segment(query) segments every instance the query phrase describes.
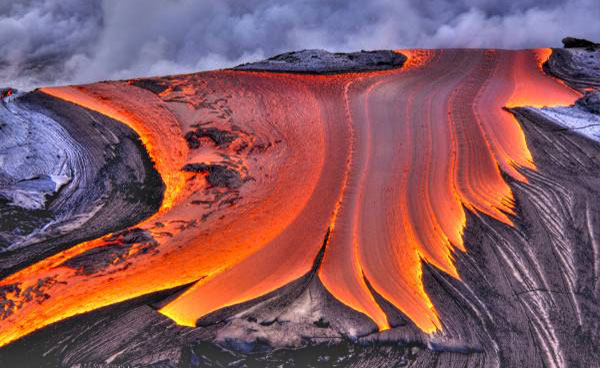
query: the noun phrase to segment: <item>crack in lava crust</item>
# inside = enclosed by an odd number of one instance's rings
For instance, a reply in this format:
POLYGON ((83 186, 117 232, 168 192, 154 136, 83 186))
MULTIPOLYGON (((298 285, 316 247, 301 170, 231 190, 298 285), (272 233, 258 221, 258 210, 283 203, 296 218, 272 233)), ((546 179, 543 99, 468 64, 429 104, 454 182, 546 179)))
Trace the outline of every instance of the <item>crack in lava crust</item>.
POLYGON ((127 267, 112 264, 89 277, 65 265, 67 260, 108 243, 105 238, 83 243, 1 280, 0 285, 18 285, 22 290, 50 277, 44 300, 27 300, 21 295, 10 296, 15 307, 0 322, 0 343, 4 344, 60 319, 148 293, 200 280, 160 311, 181 324, 195 326, 198 319, 213 311, 264 295, 308 273, 328 228, 332 230, 318 276, 331 294, 348 306, 370 317, 382 331, 392 326, 365 282, 429 334, 442 329, 442 324, 422 282, 422 261, 430 264, 459 279, 452 257, 456 250, 464 251, 465 208, 511 226, 514 212, 512 192, 501 172, 519 181, 526 181, 519 169, 536 169, 519 124, 502 106, 520 104, 571 104, 579 95, 541 72, 538 60, 548 51, 454 50, 414 50, 402 70, 328 76, 219 71, 154 79, 152 92, 127 82, 100 83, 87 86, 43 89, 46 93, 103 113, 131 126, 139 133, 166 184, 165 202, 158 213, 138 226, 156 240, 155 252, 139 255, 125 263, 127 267), (216 188, 204 173, 212 165, 219 165, 241 178, 234 188, 216 188), (184 135, 207 126, 228 134, 233 142, 209 142, 200 138, 187 148, 184 135), (200 167, 197 173, 183 172, 183 166, 200 167))

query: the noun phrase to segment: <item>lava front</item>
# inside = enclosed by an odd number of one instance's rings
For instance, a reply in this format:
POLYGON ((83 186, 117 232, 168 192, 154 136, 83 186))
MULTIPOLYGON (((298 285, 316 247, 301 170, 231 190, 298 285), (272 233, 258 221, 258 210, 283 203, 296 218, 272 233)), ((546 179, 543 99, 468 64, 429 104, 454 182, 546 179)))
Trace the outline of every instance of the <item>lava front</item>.
POLYGON ((372 319, 381 331, 393 327, 372 293, 373 289, 429 334, 444 328, 422 282, 422 263, 428 263, 459 279, 460 272, 453 263, 453 253, 466 251, 463 236, 467 210, 511 226, 515 212, 512 192, 502 175, 524 182, 521 170, 536 170, 523 131, 503 106, 571 104, 579 95, 541 72, 538 61, 547 51, 454 50, 412 50, 407 65, 397 70, 324 76, 261 72, 219 71, 161 78, 42 89, 44 93, 99 112, 130 126, 139 134, 166 186, 164 201, 158 212, 133 228, 77 245, 2 279, 0 286, 11 288, 0 322, 0 343, 5 344, 56 321, 148 293, 189 283, 196 283, 160 311, 182 325, 195 326, 198 319, 221 308, 253 299, 296 280, 310 270, 327 233, 331 231, 318 276, 329 292, 342 303, 372 319), (91 269, 80 266, 97 249, 129 241, 130 249, 91 269), (39 289, 43 298, 28 298, 23 291, 39 289))

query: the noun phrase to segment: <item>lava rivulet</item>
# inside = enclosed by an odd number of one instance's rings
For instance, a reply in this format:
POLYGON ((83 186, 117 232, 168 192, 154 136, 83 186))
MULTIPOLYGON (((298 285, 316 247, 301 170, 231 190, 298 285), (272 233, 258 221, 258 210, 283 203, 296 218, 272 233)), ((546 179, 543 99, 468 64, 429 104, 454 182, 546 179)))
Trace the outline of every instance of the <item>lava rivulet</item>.
POLYGON ((308 273, 329 228, 331 232, 318 275, 326 288, 342 303, 370 317, 381 330, 391 327, 388 318, 374 296, 372 289, 399 309, 421 329, 431 334, 443 326, 422 282, 422 262, 426 262, 459 279, 452 253, 465 250, 463 238, 467 209, 511 226, 514 212, 512 193, 501 172, 523 182, 522 168, 536 169, 519 124, 502 106, 571 104, 578 94, 540 72, 538 61, 543 51, 458 50, 412 51, 405 68, 381 72, 325 76, 256 72, 218 71, 154 79, 161 89, 153 93, 130 82, 111 82, 83 86, 43 89, 45 93, 94 110, 127 124, 138 132, 166 186, 164 203, 157 214, 137 225, 157 243, 151 252, 144 253, 132 248, 128 255, 88 275, 67 262, 94 248, 106 246, 109 236, 83 243, 2 279, 0 285, 16 284, 23 290, 46 279, 45 300, 27 300, 18 294, 13 297, 14 308, 0 320, 0 343, 4 344, 63 318, 162 289, 197 282, 190 288, 160 311, 182 325, 195 325, 198 319, 220 308, 257 298, 308 273), (205 167, 197 164, 225 167, 238 181, 226 187, 212 181, 205 167), (217 132, 224 140, 206 138, 217 132), (183 170, 191 164, 202 169, 183 170))

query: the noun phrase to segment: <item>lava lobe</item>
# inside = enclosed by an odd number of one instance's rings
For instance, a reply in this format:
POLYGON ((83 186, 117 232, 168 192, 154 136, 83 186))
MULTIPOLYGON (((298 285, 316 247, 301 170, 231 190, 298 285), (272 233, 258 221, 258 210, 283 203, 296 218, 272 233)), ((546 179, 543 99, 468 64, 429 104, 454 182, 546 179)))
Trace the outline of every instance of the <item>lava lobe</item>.
POLYGON ((0 282, 3 298, 11 303, 10 313, 4 313, 0 322, 0 343, 5 344, 53 322, 123 300, 193 282, 190 288, 159 310, 181 325, 196 326, 199 319, 215 311, 260 297, 308 274, 329 233, 317 278, 334 298, 373 321, 373 331, 395 327, 376 296, 381 296, 427 334, 442 330, 444 325, 422 282, 424 262, 459 280, 460 274, 454 263, 455 252, 466 252, 463 240, 467 211, 511 227, 515 214, 513 194, 505 178, 526 183, 522 170, 536 170, 520 125, 503 106, 571 104, 579 94, 543 74, 539 64, 544 51, 458 50, 399 50, 409 56, 401 69, 325 75, 226 70, 160 78, 41 89, 43 93, 116 119, 138 133, 165 185, 164 199, 158 212, 130 229, 81 243, 12 274, 0 282), (29 299, 14 291, 36 286, 43 279, 43 298, 29 299))

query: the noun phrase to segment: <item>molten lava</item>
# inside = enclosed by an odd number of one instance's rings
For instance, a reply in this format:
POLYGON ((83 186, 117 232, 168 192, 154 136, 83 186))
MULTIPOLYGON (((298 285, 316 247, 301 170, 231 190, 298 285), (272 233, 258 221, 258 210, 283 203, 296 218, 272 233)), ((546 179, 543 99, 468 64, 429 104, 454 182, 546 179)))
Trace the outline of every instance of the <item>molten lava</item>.
POLYGON ((106 237, 83 243, 4 278, 0 285, 17 285, 22 290, 44 283, 45 300, 29 300, 19 293, 12 295, 13 309, 0 320, 0 344, 5 344, 58 320, 155 291, 196 281, 194 285, 160 311, 180 324, 195 326, 198 319, 221 308, 260 297, 308 273, 327 233, 331 230, 318 278, 339 301, 371 318, 381 331, 392 326, 374 296, 373 290, 394 305, 424 331, 432 334, 443 326, 422 282, 422 262, 426 262, 459 279, 452 254, 466 250, 462 235, 466 222, 465 209, 511 226, 514 198, 501 172, 523 182, 522 169, 535 169, 522 129, 503 106, 571 104, 579 95, 541 72, 538 61, 544 51, 456 50, 404 50, 409 56, 406 67, 393 71, 325 76, 219 71, 156 79, 165 89, 157 94, 127 82, 100 83, 76 87, 45 88, 43 92, 99 112, 127 124, 139 134, 167 187, 160 211, 137 226, 157 241, 156 251, 144 253, 132 248, 124 264, 115 262, 89 276, 66 262, 108 242, 106 237), (211 182, 204 165, 202 175, 182 170, 187 164, 224 166, 240 175, 240 182, 225 188, 211 182))
POLYGON ((10 96, 14 94, 14 90, 10 88, 3 88, 5 89, 0 89, 0 99, 2 99, 10 96))

